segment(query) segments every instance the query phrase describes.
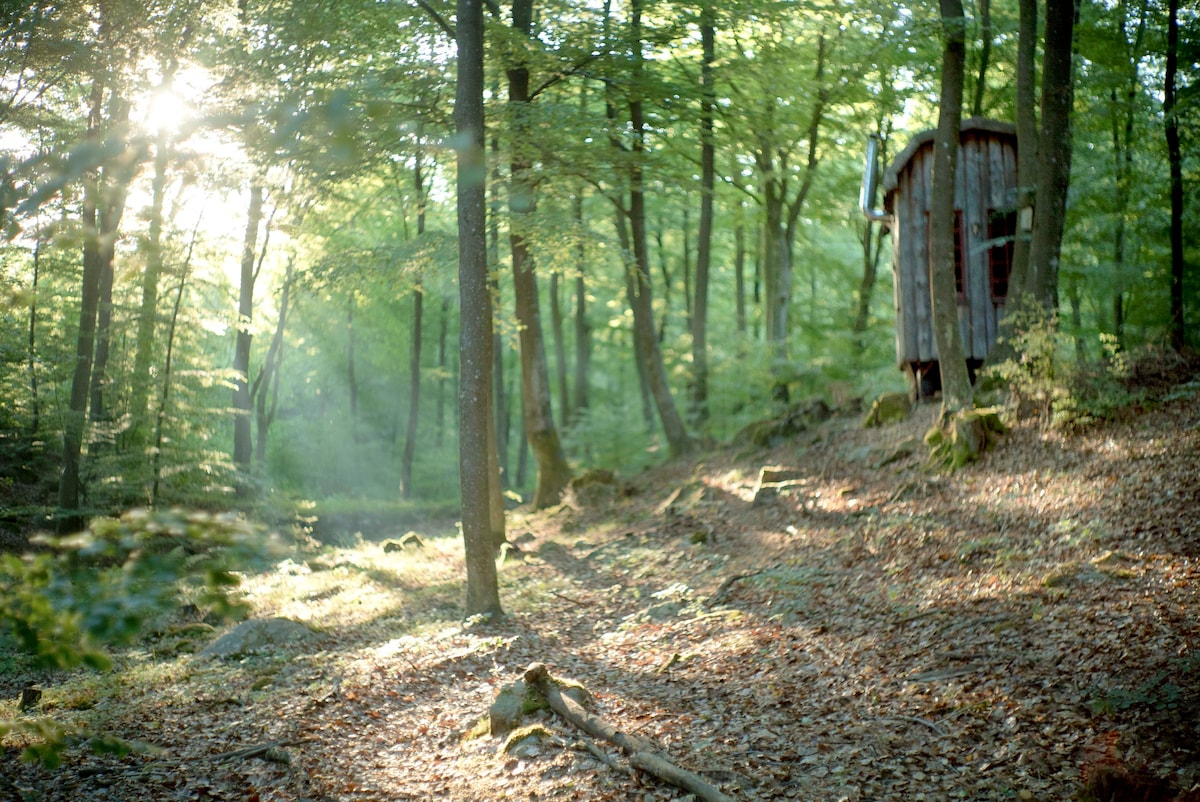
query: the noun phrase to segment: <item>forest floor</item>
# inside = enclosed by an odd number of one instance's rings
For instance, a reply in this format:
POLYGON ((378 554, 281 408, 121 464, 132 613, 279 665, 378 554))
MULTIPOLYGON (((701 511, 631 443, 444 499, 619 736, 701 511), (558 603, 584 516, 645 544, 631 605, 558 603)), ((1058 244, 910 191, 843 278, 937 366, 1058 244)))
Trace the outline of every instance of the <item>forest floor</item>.
MULTIPOLYGON (((512 514, 508 537, 522 549, 499 568, 505 618, 495 623, 462 623, 462 549, 454 533, 424 532, 424 547, 388 553, 380 543, 295 557, 246 580, 255 615, 303 619, 320 634, 315 646, 223 661, 199 656, 193 628, 121 654, 116 674, 41 676, 43 713, 151 744, 154 751, 117 758, 71 748, 57 770, 19 763, 13 735, 0 756, 0 798, 58 800, 682 800, 687 793, 627 768, 614 746, 594 743, 551 713, 536 714, 550 733, 513 755, 502 751, 503 739, 471 733, 501 690, 535 660, 592 691, 595 713, 614 726, 656 742, 666 756, 740 800, 1072 800, 1087 780, 1108 799, 1195 799, 1200 768, 1200 393, 1193 381, 1148 408, 1070 436, 1026 425, 1010 432, 986 458, 948 477, 922 471, 920 439, 933 411, 922 406, 904 423, 865 431, 859 418, 837 417, 772 449, 730 449, 653 469, 619 486, 599 484, 549 512, 512 514), (759 470, 766 465, 796 469, 774 498, 753 501, 759 470), (1146 784, 1126 797, 1108 795, 1125 774, 1146 784)), ((20 685, 5 678, 0 698, 14 698, 20 685)))

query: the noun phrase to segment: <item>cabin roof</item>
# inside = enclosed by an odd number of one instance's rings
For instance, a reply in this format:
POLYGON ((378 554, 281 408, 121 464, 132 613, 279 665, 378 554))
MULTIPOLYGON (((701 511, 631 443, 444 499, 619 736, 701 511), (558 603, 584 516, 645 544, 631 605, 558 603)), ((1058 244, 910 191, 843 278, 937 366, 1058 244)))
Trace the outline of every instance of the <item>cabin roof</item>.
MULTIPOLYGON (((884 173, 883 186, 885 197, 890 196, 898 187, 899 174, 922 148, 931 144, 936 134, 936 129, 931 129, 919 133, 912 137, 905 149, 899 153, 884 173)), ((1016 130, 1013 124, 980 117, 973 117, 962 120, 960 127, 960 139, 971 132, 983 132, 1015 137, 1016 130)))

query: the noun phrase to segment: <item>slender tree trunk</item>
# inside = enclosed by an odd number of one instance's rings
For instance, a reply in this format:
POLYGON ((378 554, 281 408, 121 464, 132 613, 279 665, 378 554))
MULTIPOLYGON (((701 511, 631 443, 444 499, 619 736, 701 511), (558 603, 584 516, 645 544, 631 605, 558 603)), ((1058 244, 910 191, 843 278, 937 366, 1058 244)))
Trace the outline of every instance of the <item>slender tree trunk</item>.
POLYGON ((1168 0, 1168 36, 1164 85, 1164 102, 1165 134, 1169 161, 1171 217, 1169 234, 1171 250, 1170 308, 1170 331, 1172 347, 1180 352, 1187 346, 1184 301, 1185 260, 1183 234, 1184 201, 1181 145, 1178 121, 1176 84, 1178 67, 1179 35, 1179 0, 1168 0))
MULTIPOLYGON (((505 379, 506 343, 499 327, 494 320, 493 335, 493 425, 496 435, 497 458, 502 486, 510 486, 509 459, 510 430, 509 421, 509 396, 505 379)), ((503 180, 500 169, 501 157, 499 138, 494 136, 491 140, 491 151, 493 162, 488 227, 488 258, 493 305, 497 318, 503 318, 501 289, 499 278, 501 272, 499 223, 502 207, 500 193, 503 180)), ((498 95, 500 90, 497 84, 492 91, 498 95)))
POLYGON ((37 337, 38 306, 37 301, 40 276, 40 259, 43 240, 43 233, 41 229, 40 211, 36 221, 36 236, 32 260, 31 300, 29 310, 27 363, 29 375, 30 405, 30 439, 36 439, 40 432, 40 404, 38 374, 37 337))
POLYGON ((629 104, 630 119, 633 135, 629 214, 630 230, 636 269, 634 287, 637 295, 632 299, 635 330, 641 331, 642 358, 646 366, 650 388, 672 457, 680 456, 690 449, 691 443, 681 418, 674 404, 660 350, 654 336, 653 313, 649 268, 644 185, 645 125, 640 85, 643 67, 641 29, 642 0, 631 0, 630 8, 631 28, 631 44, 633 51, 633 89, 629 104))
POLYGON ((716 105, 713 64, 715 60, 715 26, 711 3, 705 1, 701 13, 702 64, 701 69, 701 200, 697 252, 695 298, 692 308, 692 341, 693 361, 692 416, 698 423, 708 419, 708 361, 707 328, 709 281, 712 244, 715 171, 714 117, 716 105))
POLYGON ((240 272, 238 318, 233 367, 235 373, 233 394, 234 442, 233 458, 236 465, 244 469, 249 468, 252 454, 251 427, 251 401, 249 383, 249 364, 252 339, 251 327, 253 312, 253 300, 258 231, 263 217, 264 192, 261 184, 256 181, 251 184, 240 272))
POLYGON ((1038 0, 1019 0, 1019 23, 1016 86, 1016 106, 1018 210, 1012 262, 1010 273, 1007 309, 1011 310, 1021 305, 1021 299, 1029 280, 1029 260, 1037 182, 1038 146, 1038 133, 1035 84, 1038 19, 1038 0))
POLYGON ((160 494, 162 459, 166 417, 171 391, 173 349, 182 299, 189 274, 188 266, 185 264, 179 283, 168 328, 164 361, 161 393, 155 418, 153 455, 152 460, 152 472, 153 480, 150 497, 152 506, 157 506, 160 494))
POLYGON ((944 45, 938 127, 934 143, 930 213, 930 249, 933 320, 943 392, 943 419, 972 406, 972 392, 960 336, 955 283, 955 219, 954 200, 962 105, 965 61, 965 22, 962 0, 939 0, 945 39, 944 45))
POLYGON ((255 430, 255 464, 261 467, 265 466, 266 447, 270 427, 274 420, 277 406, 280 368, 285 328, 290 305, 290 293, 293 280, 293 261, 289 259, 285 268, 285 277, 281 290, 278 317, 271 341, 250 394, 254 400, 256 425, 255 430))
POLYGON ((585 278, 585 272, 587 265, 587 252, 584 234, 585 223, 582 190, 576 194, 573 203, 573 215, 576 227, 579 234, 576 247, 575 301, 574 323, 575 357, 574 400, 571 419, 576 420, 581 413, 589 407, 588 376, 591 351, 591 330, 587 317, 587 290, 585 278))
MULTIPOLYGON (((632 355, 634 360, 640 395, 643 420, 647 434, 652 436, 656 429, 656 419, 653 399, 650 388, 649 375, 640 340, 641 334, 635 321, 632 337, 633 344, 632 355)), ((618 207, 615 222, 623 260, 623 274, 627 300, 633 310, 637 293, 637 270, 629 231, 627 210, 618 207)))
MULTIPOLYGON (((413 290, 413 316, 411 330, 411 345, 409 367, 409 399, 405 441, 401 461, 401 491, 403 499, 410 500, 414 497, 413 476, 413 465, 419 428, 419 419, 424 291, 420 274, 418 274, 413 290)), ((421 154, 417 151, 413 173, 413 186, 418 196, 417 236, 421 237, 425 233, 426 216, 425 180, 422 171, 421 154)))
POLYGON ((456 36, 458 48, 456 96, 454 118, 457 135, 457 197, 459 244, 460 328, 461 378, 459 390, 460 446, 459 453, 463 532, 467 571, 466 614, 494 617, 502 615, 493 547, 490 535, 490 483, 497 480, 490 476, 488 422, 491 417, 491 379, 492 305, 488 282, 484 140, 483 69, 484 60, 482 0, 457 0, 456 36))
MULTIPOLYGON (((117 165, 104 167, 98 202, 98 214, 101 261, 100 296, 97 317, 95 352, 90 380, 90 416, 93 421, 107 420, 110 415, 105 405, 104 393, 108 383, 107 374, 112 324, 116 242, 125 206, 128 186, 133 177, 132 159, 119 159, 117 165)), ((131 105, 117 96, 110 101, 110 121, 119 127, 127 126, 131 105)))
POLYGON ((444 439, 446 430, 445 409, 446 411, 447 388, 450 373, 449 369, 447 351, 450 311, 450 300, 443 298, 440 305, 439 316, 438 341, 438 368, 439 372, 435 428, 436 432, 436 446, 440 449, 444 444, 444 439))
POLYGON ((1074 0, 1047 0, 1044 39, 1042 94, 1033 236, 1030 245, 1028 280, 1025 289, 1046 311, 1055 311, 1058 305, 1058 274, 1070 173, 1071 145, 1071 108, 1073 100, 1072 71, 1072 41, 1076 9, 1074 0))
POLYGON ((738 333, 743 336, 747 334, 747 300, 745 274, 746 248, 745 237, 744 209, 740 207, 737 221, 735 227, 735 257, 734 261, 735 279, 735 326, 738 333))
MULTIPOLYGON (((103 257, 99 238, 98 207, 100 200, 100 176, 98 170, 92 169, 83 176, 83 202, 81 216, 84 235, 83 254, 83 270, 75 361, 67 412, 63 425, 63 465, 59 486, 57 531, 62 535, 82 529, 84 519, 79 509, 81 489, 80 465, 83 439, 86 426, 89 391, 100 290, 103 257)), ((98 77, 92 85, 87 138, 95 145, 101 138, 103 86, 98 77)))
MULTIPOLYGON (((509 196, 510 214, 510 241, 516 315, 519 326, 523 412, 525 434, 537 464, 538 474, 533 503, 534 509, 542 509, 559 501, 571 478, 571 470, 565 458, 552 414, 551 393, 540 314, 536 274, 524 231, 528 217, 534 210, 536 202, 531 159, 525 152, 532 137, 529 125, 529 71, 522 55, 507 67, 510 120, 512 139, 511 175, 509 196)), ((512 26, 523 39, 532 36, 532 0, 515 0, 512 6, 512 26)))
POLYGON ((170 137, 165 127, 157 134, 148 233, 145 243, 145 266, 142 278, 142 295, 137 325, 130 408, 134 444, 145 442, 150 432, 149 404, 155 330, 158 316, 158 286, 163 267, 163 247, 162 236, 167 169, 170 158, 170 137))
POLYGON ((358 398, 359 390, 357 381, 356 346, 356 330, 354 324, 354 320, 356 308, 356 293, 351 289, 347 305, 346 319, 347 347, 346 377, 349 399, 349 409, 353 443, 358 444, 360 440, 358 421, 358 398))
POLYGON ((1126 66, 1129 71, 1123 99, 1114 88, 1110 97, 1113 109, 1111 117, 1114 158, 1115 206, 1115 225, 1113 249, 1115 287, 1113 297, 1114 332, 1119 347, 1124 347, 1124 297, 1126 262, 1127 217, 1133 166, 1133 138, 1135 111, 1141 86, 1139 70, 1148 6, 1147 0, 1142 0, 1138 19, 1135 24, 1133 42, 1129 41, 1127 19, 1123 17, 1121 21, 1122 44, 1126 47, 1126 66))
POLYGON ((551 307, 551 321, 556 367, 556 377, 559 400, 559 420, 568 421, 571 417, 570 395, 568 378, 569 368, 566 357, 565 322, 562 301, 562 276, 559 270, 551 272, 549 292, 551 307))
POLYGON ((978 0, 981 45, 979 66, 974 91, 971 114, 976 117, 983 116, 984 100, 986 89, 986 79, 990 61, 992 42, 992 28, 990 10, 990 0, 978 0))

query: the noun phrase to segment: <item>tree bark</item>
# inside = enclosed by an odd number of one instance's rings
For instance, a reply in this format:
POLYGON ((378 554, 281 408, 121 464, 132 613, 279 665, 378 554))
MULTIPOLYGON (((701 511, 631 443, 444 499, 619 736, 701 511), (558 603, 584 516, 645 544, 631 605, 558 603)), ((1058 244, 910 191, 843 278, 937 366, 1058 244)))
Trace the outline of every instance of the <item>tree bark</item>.
MULTIPOLYGON (((83 269, 79 317, 76 339, 76 353, 67 413, 63 425, 63 465, 59 483, 57 532, 63 535, 82 529, 84 520, 79 508, 81 488, 80 468, 83 437, 85 430, 101 279, 103 268, 97 216, 100 199, 100 177, 98 168, 86 172, 83 178, 83 199, 81 218, 84 236, 83 253, 83 269)), ((101 78, 96 78, 93 82, 90 99, 87 138, 93 144, 98 143, 102 134, 102 106, 104 87, 101 78)))
POLYGON ((691 316, 693 364, 691 417, 699 424, 708 418, 708 382, 709 378, 707 334, 709 279, 712 245, 715 179, 714 119, 716 102, 714 82, 715 42, 715 23, 711 2, 704 2, 701 12, 701 36, 702 44, 700 137, 701 141, 701 201, 699 221, 695 283, 695 295, 691 316))
POLYGON ((279 368, 281 363, 285 328, 290 306, 290 293, 293 280, 293 262, 289 259, 285 269, 284 283, 281 289, 278 315, 275 330, 251 392, 255 408, 255 464, 261 467, 265 466, 266 447, 270 427, 274 420, 277 407, 279 383, 279 368))
POLYGON ((484 74, 483 17, 481 0, 457 0, 456 38, 458 50, 456 96, 454 110, 457 157, 457 209, 459 244, 460 354, 459 418, 460 422, 459 460, 463 533, 467 567, 466 614, 496 617, 502 615, 495 561, 495 550, 490 541, 490 473, 488 422, 492 415, 490 405, 492 314, 487 265, 483 82, 484 74))
POLYGON ((943 390, 943 419, 972 406, 972 390, 964 356, 959 327, 955 278, 955 218, 954 201, 962 106, 965 63, 965 21, 962 0, 940 0, 944 43, 938 125, 934 143, 930 213, 930 250, 933 323, 943 390))
MULTIPOLYGON (((104 395, 108 382, 107 373, 112 325, 116 243, 125 206, 128 186, 134 175, 136 161, 127 155, 117 159, 117 164, 104 167, 98 201, 99 238, 101 253, 100 299, 98 305, 95 351, 90 382, 90 416, 93 421, 107 420, 109 414, 106 408, 104 395)), ((123 129, 128 123, 131 104, 115 95, 110 102, 109 122, 123 129)), ((120 135, 126 137, 123 130, 120 135)))
MULTIPOLYGON (((535 189, 532 176, 532 161, 526 152, 533 135, 529 127, 529 71, 523 56, 518 55, 507 68, 510 127, 512 150, 509 197, 511 258, 521 363, 522 395, 525 434, 537 465, 537 482, 533 502, 534 509, 541 509, 558 503, 571 478, 571 470, 565 458, 552 414, 551 393, 540 314, 536 273, 525 235, 526 221, 536 206, 535 189)), ((512 27, 526 39, 532 35, 532 0, 515 0, 512 6, 512 27)), ((523 53, 518 44, 517 53, 523 53)))
MULTIPOLYGON (((130 407, 135 445, 145 442, 150 432, 149 403, 151 388, 151 366, 153 359, 154 338, 158 315, 158 286, 163 267, 163 229, 165 189, 171 144, 168 131, 165 126, 156 137, 155 154, 148 233, 145 242, 145 266, 142 278, 142 294, 135 338, 135 352, 130 407)), ((170 85, 164 80, 164 86, 170 85)))
POLYGON ((1017 180, 1017 219, 1006 312, 1019 306, 1029 278, 1029 257, 1037 182, 1038 133, 1035 83, 1038 19, 1038 0, 1019 0, 1019 24, 1016 81, 1017 180))
POLYGON ((975 83, 971 115, 978 117, 983 116, 983 106, 986 89, 986 79, 990 61, 992 42, 992 28, 990 10, 990 0, 978 0, 978 7, 980 26, 980 37, 981 41, 979 66, 975 83))
MULTIPOLYGON (((419 418, 424 290, 419 273, 413 286, 413 315, 411 327, 411 344, 409 366, 409 401, 405 440, 401 460, 401 491, 403 499, 410 500, 414 497, 413 478, 413 465, 419 428, 419 418)), ((421 237, 425 232, 426 215, 425 180, 422 171, 421 154, 418 150, 414 158, 413 187, 418 196, 417 236, 421 237)))
POLYGON ((654 335, 646 219, 644 179, 645 133, 644 112, 640 86, 643 71, 642 38, 642 0, 630 0, 630 27, 632 52, 632 93, 629 100, 629 115, 633 134, 629 213, 630 233, 633 249, 635 272, 633 286, 636 295, 631 299, 635 330, 640 333, 640 346, 650 388, 671 456, 676 458, 690 450, 691 442, 672 397, 660 349, 654 335))
POLYGON ((1044 44, 1041 113, 1037 162, 1037 188, 1034 206, 1034 224, 1029 257, 1029 274, 1024 290, 1047 311, 1052 312, 1058 307, 1058 274, 1070 173, 1071 147, 1071 109, 1073 98, 1072 73, 1072 45, 1075 11, 1075 0, 1047 0, 1044 44))
POLYGON ((1180 353, 1187 344, 1186 337, 1184 298, 1185 267, 1183 229, 1184 201, 1181 146, 1178 121, 1176 84, 1178 67, 1179 33, 1179 0, 1168 0, 1168 36, 1164 85, 1164 102, 1165 134, 1167 146, 1170 177, 1170 193, 1171 215, 1169 235, 1171 251, 1170 304, 1170 337, 1173 348, 1180 353))
POLYGON ((240 271, 238 316, 233 369, 235 373, 232 404, 234 419, 234 441, 233 458, 236 465, 244 469, 249 468, 252 454, 251 427, 251 401, 249 385, 249 366, 252 338, 251 327, 253 312, 253 296, 256 273, 255 268, 258 232, 263 214, 264 192, 262 185, 256 180, 251 184, 240 271))
POLYGON ((587 265, 587 252, 584 234, 585 219, 582 188, 576 195, 573 201, 573 216, 578 234, 576 249, 576 272, 574 284, 575 309, 574 314, 574 338, 575 354, 574 377, 574 395, 571 420, 575 421, 589 405, 589 370, 591 351, 591 329, 587 317, 587 290, 585 278, 585 272, 587 265))

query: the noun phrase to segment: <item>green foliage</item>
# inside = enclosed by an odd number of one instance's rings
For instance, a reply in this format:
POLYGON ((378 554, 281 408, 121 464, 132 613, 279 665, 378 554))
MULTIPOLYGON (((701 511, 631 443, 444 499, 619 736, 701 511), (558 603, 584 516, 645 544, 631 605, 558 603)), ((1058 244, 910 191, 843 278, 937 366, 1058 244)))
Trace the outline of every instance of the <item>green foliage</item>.
POLYGON ((1074 356, 1074 346, 1059 329, 1057 316, 1048 314, 1040 309, 1023 309, 1010 312, 1008 320, 1012 333, 1007 341, 1014 355, 987 370, 984 381, 994 381, 1007 389, 1012 410, 1017 417, 1033 415, 1050 428, 1074 429, 1111 417, 1119 410, 1139 400, 1140 396, 1127 388, 1126 382, 1130 374, 1130 358, 1119 348, 1115 336, 1099 334, 1105 357, 1099 365, 1093 365, 1074 356))
POLYGON ((564 446, 572 453, 581 454, 587 465, 593 468, 633 474, 657 462, 653 440, 644 430, 640 408, 634 402, 616 403, 600 406, 591 406, 579 413, 578 419, 564 438, 564 446))
POLYGON ((245 609, 234 594, 240 580, 234 572, 259 556, 266 540, 257 528, 234 516, 185 511, 153 512, 135 509, 118 519, 97 519, 85 533, 63 538, 44 536, 36 540, 44 550, 24 555, 0 555, 0 625, 44 667, 69 668, 85 666, 104 671, 112 665, 105 647, 133 642, 151 619, 174 608, 185 597, 219 617, 233 617, 245 609))
MULTIPOLYGON (((64 538, 41 537, 36 542, 43 550, 25 555, 0 554, 0 632, 5 632, 43 668, 110 670, 109 647, 127 644, 141 636, 151 621, 175 609, 185 598, 220 619, 241 616, 247 607, 237 598, 238 571, 262 558, 267 541, 261 529, 233 516, 176 510, 165 512, 134 510, 118 519, 98 519, 84 533, 64 538)), ((133 747, 115 739, 84 734, 53 720, 0 720, 0 734, 17 731, 26 740, 25 756, 53 767, 58 761, 61 750, 71 743, 84 742, 98 752, 125 753, 133 747)))

